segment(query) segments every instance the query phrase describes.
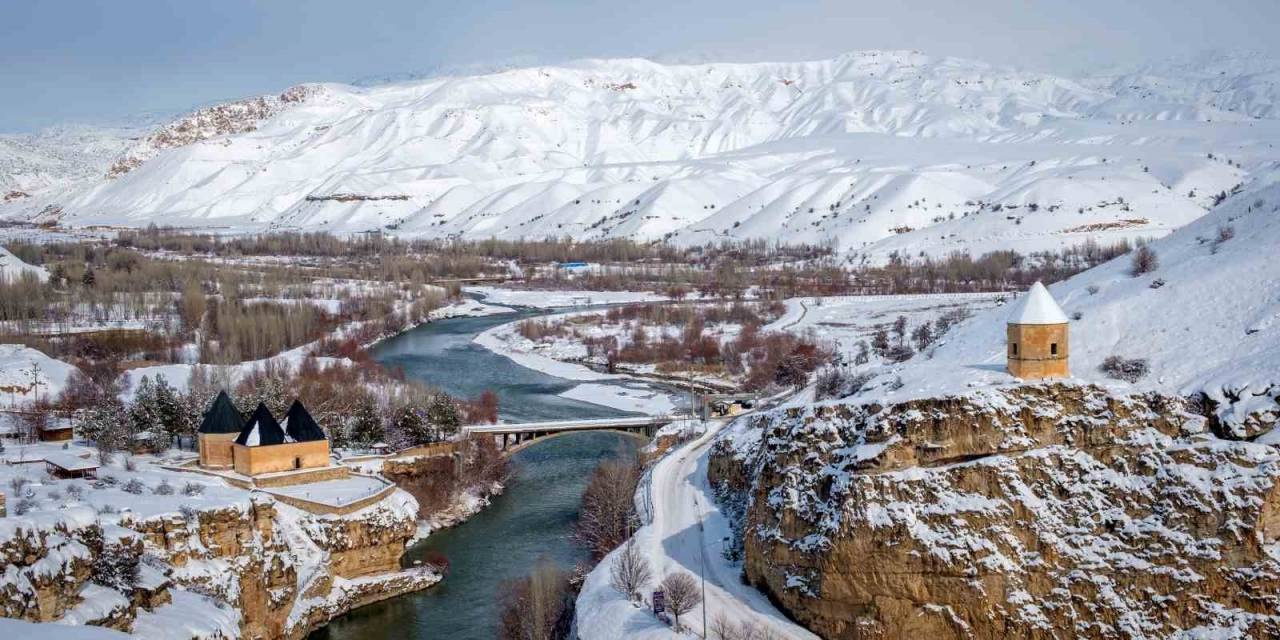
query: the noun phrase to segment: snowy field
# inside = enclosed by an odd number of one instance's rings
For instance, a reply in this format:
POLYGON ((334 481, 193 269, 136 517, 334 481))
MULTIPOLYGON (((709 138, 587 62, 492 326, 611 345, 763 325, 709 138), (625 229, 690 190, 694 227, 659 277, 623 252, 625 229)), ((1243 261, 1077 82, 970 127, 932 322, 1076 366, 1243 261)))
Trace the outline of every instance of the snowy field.
POLYGON ((1011 295, 1002 293, 977 293, 973 294, 945 294, 846 296, 795 298, 786 300, 787 312, 780 318, 762 329, 766 331, 813 332, 822 339, 834 343, 840 352, 848 356, 859 342, 870 339, 877 329, 888 327, 900 316, 906 317, 908 327, 914 327, 923 322, 935 320, 945 312, 957 310, 973 313, 1003 304, 1011 295))
POLYGON ((389 484, 376 478, 356 475, 347 478, 275 488, 271 488, 269 492, 336 506, 346 505, 371 496, 386 488, 389 484))
POLYGON ((667 296, 652 292, 614 291, 540 290, 524 290, 487 286, 469 286, 464 288, 465 292, 481 296, 484 302, 492 304, 537 308, 568 308, 607 304, 616 304, 640 302, 653 302, 669 300, 667 296))

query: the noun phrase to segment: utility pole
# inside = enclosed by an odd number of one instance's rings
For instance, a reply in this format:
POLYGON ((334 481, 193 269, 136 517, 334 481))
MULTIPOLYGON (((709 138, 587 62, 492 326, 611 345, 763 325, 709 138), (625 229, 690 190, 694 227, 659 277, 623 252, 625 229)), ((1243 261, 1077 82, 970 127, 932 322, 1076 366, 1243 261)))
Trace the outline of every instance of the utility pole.
POLYGON ((707 638, 707 615, 706 582, 705 578, 706 570, 705 555, 704 528, 702 514, 696 496, 694 496, 695 509, 698 519, 699 538, 698 543, 700 555, 700 562, 702 625, 702 636, 704 640, 707 638))

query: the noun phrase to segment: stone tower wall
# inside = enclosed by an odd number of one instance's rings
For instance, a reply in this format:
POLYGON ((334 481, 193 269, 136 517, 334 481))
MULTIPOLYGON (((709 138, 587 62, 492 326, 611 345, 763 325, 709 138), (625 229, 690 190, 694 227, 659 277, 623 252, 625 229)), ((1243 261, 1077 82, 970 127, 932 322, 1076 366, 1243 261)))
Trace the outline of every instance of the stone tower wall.
POLYGON ((1048 325, 1029 325, 1007 324, 1007 346, 1008 370, 1010 374, 1025 379, 1069 377, 1068 358, 1069 354, 1068 325, 1064 323, 1048 325), (1052 355, 1051 344, 1058 344, 1058 355, 1052 355), (1013 354, 1012 345, 1018 344, 1017 356, 1013 354))

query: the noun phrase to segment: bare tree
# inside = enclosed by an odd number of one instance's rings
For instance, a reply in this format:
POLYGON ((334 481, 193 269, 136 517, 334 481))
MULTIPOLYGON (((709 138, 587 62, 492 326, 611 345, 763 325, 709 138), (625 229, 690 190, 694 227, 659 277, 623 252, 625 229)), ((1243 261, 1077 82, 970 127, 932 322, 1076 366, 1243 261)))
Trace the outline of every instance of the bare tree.
POLYGON ((690 574, 683 572, 668 574, 661 584, 667 606, 675 616, 675 626, 677 631, 681 630, 680 616, 690 611, 701 603, 701 598, 697 581, 690 574))
POLYGON ((622 551, 613 560, 610 567, 611 585, 632 600, 637 599, 639 592, 652 578, 652 572, 649 564, 637 546, 633 537, 624 547, 622 551))
POLYGON ((1134 277, 1154 271, 1159 265, 1157 254, 1150 247, 1143 245, 1134 251, 1131 263, 1131 273, 1134 277))
POLYGON ((571 623, 573 600, 570 593, 569 574, 556 568, 550 560, 542 558, 530 576, 505 582, 499 587, 498 600, 500 615, 498 638, 502 640, 554 640, 565 636, 571 623))
POLYGON ((588 549, 594 558, 599 559, 626 540, 636 528, 637 520, 634 505, 634 498, 640 475, 640 468, 637 460, 612 460, 601 463, 594 472, 584 495, 574 538, 588 549))
POLYGON ((710 640, 742 640, 739 627, 722 612, 718 614, 712 621, 708 631, 710 640))

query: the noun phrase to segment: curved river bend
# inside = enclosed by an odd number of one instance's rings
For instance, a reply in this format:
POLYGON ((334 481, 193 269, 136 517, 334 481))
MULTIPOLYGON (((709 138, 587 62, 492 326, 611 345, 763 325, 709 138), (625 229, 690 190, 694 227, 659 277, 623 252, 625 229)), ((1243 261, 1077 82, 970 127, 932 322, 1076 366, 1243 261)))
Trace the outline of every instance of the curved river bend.
MULTIPOLYGON (((503 495, 494 498, 493 504, 459 527, 435 533, 408 550, 407 561, 421 559, 430 551, 442 552, 450 561, 450 573, 444 581, 430 589, 368 606, 337 619, 310 637, 315 640, 443 639, 490 640, 496 636, 497 616, 493 598, 503 580, 523 576, 544 556, 567 568, 587 557, 569 539, 588 477, 599 462, 612 456, 633 456, 638 441, 617 433, 589 432, 550 438, 513 455, 513 475, 503 495)), ((374 358, 386 366, 403 368, 406 375, 460 396, 474 397, 488 388, 498 392, 502 419, 513 422, 626 415, 608 407, 557 397, 576 384, 528 369, 471 342, 478 332, 537 313, 523 310, 514 314, 444 320, 424 325, 381 343, 374 350, 374 358)))

